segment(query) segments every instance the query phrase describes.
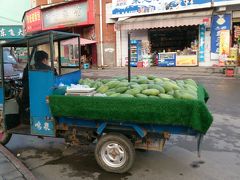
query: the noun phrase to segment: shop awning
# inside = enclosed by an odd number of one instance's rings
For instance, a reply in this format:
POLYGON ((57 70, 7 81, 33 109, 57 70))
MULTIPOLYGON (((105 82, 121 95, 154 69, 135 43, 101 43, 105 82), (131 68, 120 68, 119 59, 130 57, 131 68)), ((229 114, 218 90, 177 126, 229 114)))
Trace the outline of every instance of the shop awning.
MULTIPOLYGON (((62 42, 61 45, 77 45, 78 43, 78 39, 76 38, 72 38, 74 39, 70 39, 62 42)), ((97 42, 95 41, 83 38, 80 38, 80 44, 83 45, 93 44, 97 42)))
POLYGON ((146 29, 157 28, 175 27, 182 26, 187 26, 203 24, 203 20, 207 18, 211 18, 212 14, 212 10, 204 10, 206 11, 188 12, 181 13, 167 14, 155 15, 139 17, 134 17, 121 21, 117 21, 117 26, 122 30, 146 29))

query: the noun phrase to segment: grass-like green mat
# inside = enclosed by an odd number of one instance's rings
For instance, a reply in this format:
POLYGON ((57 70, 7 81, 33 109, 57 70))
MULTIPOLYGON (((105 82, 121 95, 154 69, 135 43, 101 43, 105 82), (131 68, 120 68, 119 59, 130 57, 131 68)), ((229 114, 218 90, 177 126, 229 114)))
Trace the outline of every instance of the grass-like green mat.
POLYGON ((206 133, 210 126, 213 120, 213 118, 205 104, 208 99, 208 95, 205 89, 200 85, 198 87, 198 100, 169 99, 139 98, 113 97, 93 97, 75 96, 71 96, 53 95, 49 97, 50 103, 50 108, 52 113, 54 117, 66 117, 79 118, 93 120, 100 120, 113 122, 146 123, 150 124, 167 125, 176 125, 185 126, 193 129, 197 131, 202 133, 206 133))

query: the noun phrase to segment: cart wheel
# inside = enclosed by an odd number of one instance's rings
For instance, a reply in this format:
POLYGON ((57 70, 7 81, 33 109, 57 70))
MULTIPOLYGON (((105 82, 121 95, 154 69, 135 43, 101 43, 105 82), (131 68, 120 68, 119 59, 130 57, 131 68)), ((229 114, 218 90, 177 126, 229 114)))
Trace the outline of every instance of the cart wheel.
POLYGON ((0 144, 4 145, 8 143, 11 138, 11 135, 13 134, 10 134, 5 131, 3 118, 1 116, 0 119, 0 144))
POLYGON ((97 161, 98 164, 105 170, 109 172, 118 173, 124 173, 128 171, 132 166, 134 162, 135 158, 135 150, 132 143, 130 141, 127 137, 121 134, 115 133, 111 133, 101 137, 96 146, 95 151, 95 157, 97 161))

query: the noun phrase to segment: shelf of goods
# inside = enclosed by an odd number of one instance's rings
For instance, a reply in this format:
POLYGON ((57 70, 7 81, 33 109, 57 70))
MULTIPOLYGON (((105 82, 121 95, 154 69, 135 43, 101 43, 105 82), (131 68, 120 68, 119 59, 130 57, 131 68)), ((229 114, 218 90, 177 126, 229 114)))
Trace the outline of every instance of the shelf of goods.
POLYGON ((138 60, 139 62, 141 58, 141 40, 131 40, 130 50, 131 56, 130 66, 133 67, 137 67, 138 60))

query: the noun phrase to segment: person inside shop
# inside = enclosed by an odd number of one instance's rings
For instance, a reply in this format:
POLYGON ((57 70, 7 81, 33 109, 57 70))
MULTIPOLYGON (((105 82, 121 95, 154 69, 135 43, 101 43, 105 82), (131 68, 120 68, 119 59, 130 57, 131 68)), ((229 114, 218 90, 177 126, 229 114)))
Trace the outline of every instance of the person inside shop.
MULTIPOLYGON (((22 108, 21 110, 23 118, 23 123, 26 119, 28 122, 30 113, 29 110, 29 82, 28 67, 28 63, 25 68, 24 68, 22 80, 23 89, 22 94, 22 99, 21 97, 22 103, 22 108)), ((32 69, 39 70, 51 70, 51 67, 47 64, 49 63, 48 58, 49 60, 48 54, 44 51, 37 51, 35 52, 34 61, 34 65, 31 66, 32 69)), ((56 70, 54 67, 54 71, 55 75, 58 75, 56 70)))

